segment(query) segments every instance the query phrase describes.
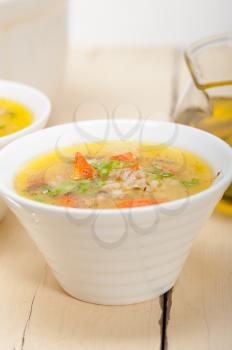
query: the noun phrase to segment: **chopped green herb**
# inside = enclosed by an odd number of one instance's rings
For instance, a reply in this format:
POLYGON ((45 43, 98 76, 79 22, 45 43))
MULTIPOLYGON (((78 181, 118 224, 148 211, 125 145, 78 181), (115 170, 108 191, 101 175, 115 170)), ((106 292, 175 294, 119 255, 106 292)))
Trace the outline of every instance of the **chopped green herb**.
POLYGON ((40 202, 44 202, 44 197, 40 195, 34 195, 33 198, 34 200, 40 202))
POLYGON ((93 162, 91 163, 94 168, 98 171, 99 176, 103 177, 107 176, 110 170, 108 163, 109 162, 102 161, 104 162, 93 162))
POLYGON ((174 174, 170 172, 164 171, 160 168, 156 166, 153 166, 150 171, 151 171, 152 174, 154 174, 153 177, 154 180, 162 180, 160 179, 170 177, 174 176, 174 174))
POLYGON ((159 174, 159 176, 162 172, 163 174, 163 170, 160 168, 156 166, 152 166, 150 169, 151 173, 155 174, 159 174))
POLYGON ((160 175, 162 175, 162 177, 171 177, 175 174, 168 172, 164 172, 160 175))
POLYGON ((132 166, 136 164, 132 162, 128 162, 124 161, 125 162, 120 162, 121 164, 121 168, 131 167, 132 166))
POLYGON ((40 190, 42 194, 46 194, 50 192, 51 191, 51 187, 49 185, 45 184, 44 184, 40 186, 40 190))
POLYGON ((158 174, 154 174, 152 177, 153 180, 161 180, 161 175, 158 174))
POLYGON ((99 180, 94 180, 94 184, 96 187, 98 189, 104 186, 105 185, 105 181, 99 180))
POLYGON ((112 169, 119 169, 131 166, 134 164, 130 162, 126 162, 115 160, 108 160, 110 161, 92 162, 91 161, 91 165, 98 171, 98 175, 101 177, 107 177, 112 169))
POLYGON ((91 184, 91 181, 89 180, 67 180, 61 182, 55 187, 51 187, 49 193, 50 194, 53 196, 58 196, 66 194, 70 192, 74 192, 85 193, 88 191, 91 184))
POLYGON ((85 193, 89 190, 91 183, 91 181, 89 180, 82 180, 78 181, 78 186, 77 191, 81 193, 85 193))
MULTIPOLYGON (((32 196, 33 200, 40 202, 44 202, 44 196, 40 194, 33 192, 35 193, 31 192, 33 193, 30 192, 30 196, 32 196)), ((26 191, 23 192, 26 198, 28 196, 28 192, 26 191)))
POLYGON ((78 182, 74 180, 66 180, 61 182, 55 187, 51 187, 50 191, 49 192, 52 196, 63 195, 70 192, 74 191, 75 192, 78 188, 78 182))
POLYGON ((101 180, 91 180, 85 179, 83 180, 66 180, 62 181, 54 187, 47 184, 42 185, 34 191, 30 191, 30 194, 34 196, 34 197, 39 196, 47 195, 51 197, 55 197, 64 195, 71 192, 76 193, 85 193, 89 191, 92 194, 96 193, 102 186, 104 186, 105 182, 101 180))
POLYGON ((122 162, 121 162, 117 160, 112 160, 114 161, 110 161, 110 164, 111 168, 119 168, 120 167, 122 162))
POLYGON ((180 182, 187 188, 190 188, 195 185, 199 184, 199 179, 195 178, 194 178, 190 180, 185 180, 180 182))

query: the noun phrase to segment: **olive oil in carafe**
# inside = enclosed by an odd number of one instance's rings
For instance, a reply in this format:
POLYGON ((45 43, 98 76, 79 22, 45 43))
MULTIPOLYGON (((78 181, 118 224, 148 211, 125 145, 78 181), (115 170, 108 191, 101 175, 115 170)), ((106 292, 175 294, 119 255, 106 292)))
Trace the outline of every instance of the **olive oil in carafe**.
MULTIPOLYGON (((222 139, 232 147, 232 32, 200 40, 190 45, 184 52, 184 57, 187 68, 192 80, 179 102, 177 106, 173 117, 176 122, 199 128, 213 134, 222 139)), ((232 215, 232 183, 225 193, 218 205, 218 209, 223 212, 232 215)))
POLYGON ((232 146, 232 98, 224 97, 214 97, 210 99, 211 114, 209 114, 202 109, 193 107, 185 110, 177 117, 177 122, 189 125, 204 130, 213 134, 221 138, 225 141, 232 146))
MULTIPOLYGON (((209 103, 211 112, 209 113, 200 108, 195 107, 187 108, 178 115, 176 119, 177 122, 201 129, 211 133, 219 137, 232 146, 232 97, 219 97, 215 96, 210 98, 209 103)), ((224 199, 232 203, 232 183, 225 193, 224 199)))

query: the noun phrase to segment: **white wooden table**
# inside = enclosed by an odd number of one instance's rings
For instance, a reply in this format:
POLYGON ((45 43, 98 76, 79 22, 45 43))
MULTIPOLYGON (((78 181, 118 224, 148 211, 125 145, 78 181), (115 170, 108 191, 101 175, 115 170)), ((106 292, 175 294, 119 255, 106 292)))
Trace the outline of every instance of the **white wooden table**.
MULTIPOLYGON (((232 218, 215 213, 199 236, 187 261, 184 269, 173 291, 157 299, 135 305, 120 307, 111 307, 92 305, 74 299, 64 293, 57 283, 39 252, 13 214, 9 213, 0 226, 0 350, 165 350, 232 350, 232 218)), ((155 49, 107 50, 76 50, 70 54, 66 79, 55 104, 50 124, 54 124, 71 121, 76 107, 80 104, 78 118, 95 118, 103 115, 105 109, 120 116, 134 115, 139 108, 143 116, 166 119, 172 111, 179 93, 186 81, 186 76, 178 49, 155 49)))

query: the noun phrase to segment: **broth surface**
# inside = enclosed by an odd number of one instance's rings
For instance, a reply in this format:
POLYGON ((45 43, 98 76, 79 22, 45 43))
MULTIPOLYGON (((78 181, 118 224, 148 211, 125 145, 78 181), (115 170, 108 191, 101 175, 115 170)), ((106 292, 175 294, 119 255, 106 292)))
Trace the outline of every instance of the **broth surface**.
POLYGON ((135 142, 112 141, 103 143, 79 144, 61 149, 39 156, 25 164, 18 173, 15 180, 15 186, 17 193, 32 200, 60 206, 84 208, 124 208, 151 205, 162 203, 186 197, 204 190, 213 183, 213 174, 209 165, 203 160, 190 152, 173 147, 150 144, 142 144, 135 142))
POLYGON ((25 128, 31 124, 33 119, 32 114, 26 107, 19 103, 6 99, 0 98, 0 137, 6 136, 13 133, 25 128))

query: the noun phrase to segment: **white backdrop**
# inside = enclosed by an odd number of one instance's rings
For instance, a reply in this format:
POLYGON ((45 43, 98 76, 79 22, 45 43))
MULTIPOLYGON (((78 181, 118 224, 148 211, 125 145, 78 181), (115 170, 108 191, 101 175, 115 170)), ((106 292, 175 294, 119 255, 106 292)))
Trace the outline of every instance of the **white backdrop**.
POLYGON ((227 31, 232 31, 232 0, 71 0, 70 13, 70 40, 72 45, 93 46, 142 46, 158 44, 166 45, 171 44, 185 44, 202 37, 227 31))

